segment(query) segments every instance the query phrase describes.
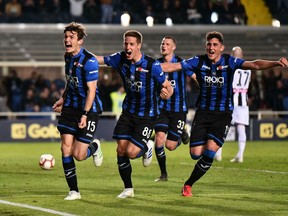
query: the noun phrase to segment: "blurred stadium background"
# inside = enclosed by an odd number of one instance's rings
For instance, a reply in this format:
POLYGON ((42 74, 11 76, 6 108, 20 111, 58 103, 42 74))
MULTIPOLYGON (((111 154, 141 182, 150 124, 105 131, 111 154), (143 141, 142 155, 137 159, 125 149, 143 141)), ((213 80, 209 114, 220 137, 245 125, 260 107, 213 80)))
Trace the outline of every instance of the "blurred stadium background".
MULTIPOLYGON (((0 45, 1 49, 0 60, 0 142, 35 142, 59 140, 59 135, 55 126, 56 114, 52 112, 51 106, 60 95, 65 83, 64 78, 64 63, 63 58, 64 52, 62 40, 64 24, 73 21, 83 22, 86 26, 88 34, 83 46, 98 55, 104 55, 111 54, 122 49, 122 34, 129 29, 139 30, 144 36, 142 51, 156 58, 160 57, 159 47, 163 36, 170 35, 176 38, 177 42, 176 54, 183 58, 187 58, 204 53, 205 34, 209 31, 216 30, 224 34, 225 52, 230 53, 232 46, 242 46, 245 60, 261 59, 277 60, 281 57, 287 55, 288 43, 287 39, 288 11, 288 0, 282 0, 179 0, 161 0, 157 1, 147 0, 136 1, 128 0, 89 0, 85 1, 67 0, 58 1, 46 0, 2 0, 0 4, 0 45)), ((247 129, 249 140, 287 140, 288 134, 288 81, 287 68, 277 68, 272 70, 257 71, 253 76, 249 92, 251 123, 247 129)), ((121 85, 118 74, 113 72, 110 68, 102 66, 100 72, 100 78, 99 87, 104 107, 104 112, 98 127, 97 136, 104 140, 110 141, 114 123, 118 114, 112 107, 113 102, 109 94, 118 90, 121 85)), ((195 101, 190 99, 189 104, 191 111, 187 119, 192 120, 195 101)), ((235 141, 235 132, 232 127, 229 139, 235 141)), ((189 94, 194 95, 193 89, 188 88, 189 94)))

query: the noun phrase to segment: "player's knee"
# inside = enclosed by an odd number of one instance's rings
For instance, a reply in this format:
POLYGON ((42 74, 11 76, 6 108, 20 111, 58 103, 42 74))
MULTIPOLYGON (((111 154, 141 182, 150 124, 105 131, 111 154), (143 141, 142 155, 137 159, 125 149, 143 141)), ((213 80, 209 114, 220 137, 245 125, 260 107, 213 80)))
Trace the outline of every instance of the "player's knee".
POLYGON ((73 155, 76 160, 78 161, 82 161, 86 159, 87 158, 83 155, 79 154, 75 153, 77 154, 73 153, 75 154, 73 155))
POLYGON ((193 160, 197 160, 202 157, 202 153, 201 155, 190 153, 190 155, 193 160))
POLYGON ((178 145, 178 142, 174 141, 169 141, 171 142, 166 142, 165 146, 168 150, 172 151, 176 149, 178 145))
POLYGON ((206 157, 214 159, 216 153, 217 152, 209 149, 205 149, 203 153, 203 155, 208 156, 206 157))

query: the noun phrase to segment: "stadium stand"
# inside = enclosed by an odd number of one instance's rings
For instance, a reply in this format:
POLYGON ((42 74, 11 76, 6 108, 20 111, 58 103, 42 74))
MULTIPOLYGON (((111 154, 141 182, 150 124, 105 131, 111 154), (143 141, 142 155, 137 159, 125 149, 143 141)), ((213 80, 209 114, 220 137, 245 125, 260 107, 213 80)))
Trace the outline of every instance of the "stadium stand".
MULTIPOLYGON (((122 35, 125 30, 133 28, 141 31, 144 37, 143 52, 147 53, 154 57, 159 57, 159 43, 164 35, 170 35, 175 37, 178 41, 177 48, 177 55, 187 58, 204 52, 204 40, 206 32, 213 30, 219 31, 223 33, 227 52, 235 45, 240 46, 245 50, 245 56, 247 60, 259 58, 268 59, 277 59, 287 54, 288 43, 286 39, 286 32, 285 28, 234 26, 220 26, 211 25, 203 26, 187 25, 167 27, 165 26, 155 26, 151 28, 139 25, 135 25, 128 27, 115 26, 109 27, 106 25, 87 25, 88 38, 85 41, 85 47, 99 55, 106 55, 122 49, 122 35)), ((6 24, 0 26, 1 34, 1 38, 0 47, 2 51, 0 55, 0 61, 14 62, 19 61, 29 62, 34 61, 63 61, 63 55, 62 30, 58 25, 28 25, 6 24)))

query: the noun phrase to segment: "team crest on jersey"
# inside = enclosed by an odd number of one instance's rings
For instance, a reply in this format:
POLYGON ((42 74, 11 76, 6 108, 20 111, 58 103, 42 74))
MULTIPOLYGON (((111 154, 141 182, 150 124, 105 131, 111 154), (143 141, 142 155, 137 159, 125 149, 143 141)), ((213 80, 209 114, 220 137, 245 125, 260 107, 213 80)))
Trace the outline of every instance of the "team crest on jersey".
POLYGON ((224 65, 224 66, 221 65, 216 68, 218 70, 222 70, 228 68, 228 65, 224 65))
POLYGON ((144 69, 140 67, 136 67, 136 71, 141 72, 146 72, 146 73, 150 71, 145 69, 144 69))
POLYGON ((74 62, 74 65, 77 67, 83 67, 83 65, 82 64, 78 62, 74 62))

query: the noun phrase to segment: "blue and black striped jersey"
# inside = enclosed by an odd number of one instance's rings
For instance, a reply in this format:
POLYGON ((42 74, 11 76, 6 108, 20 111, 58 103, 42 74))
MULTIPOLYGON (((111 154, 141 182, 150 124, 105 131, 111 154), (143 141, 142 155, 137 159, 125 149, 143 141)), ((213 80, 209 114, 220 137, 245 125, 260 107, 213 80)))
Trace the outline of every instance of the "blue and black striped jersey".
POLYGON ((124 51, 122 51, 109 56, 105 56, 104 59, 105 64, 114 68, 118 71, 122 79, 124 87, 126 91, 126 95, 122 106, 122 110, 139 117, 156 117, 159 113, 159 108, 158 104, 159 96, 159 90, 162 86, 165 80, 165 75, 161 68, 160 63, 151 57, 146 55, 143 52, 141 60, 134 64, 131 63, 131 61, 126 59, 124 51))
MULTIPOLYGON (((84 108, 87 95, 87 82, 98 80, 98 62, 94 55, 86 50, 81 48, 80 52, 75 56, 65 55, 65 74, 67 83, 66 86, 66 95, 64 103, 64 106, 72 107, 78 110, 83 110, 84 108)), ((98 88, 96 90, 96 96, 90 111, 95 112, 102 113, 102 103, 99 97, 98 88)))
MULTIPOLYGON (((174 112, 183 112, 187 113, 188 111, 186 97, 186 76, 192 76, 193 72, 189 70, 180 70, 182 71, 178 71, 167 73, 166 71, 165 75, 166 77, 169 81, 174 90, 173 94, 172 95, 168 100, 164 100, 160 98, 159 103, 160 110, 161 109, 163 109, 167 111, 174 112)), ((169 62, 173 63, 180 62, 183 60, 179 57, 174 55, 171 61, 169 62)), ((160 59, 156 59, 161 63, 165 62, 163 58, 158 58, 160 59)))
POLYGON ((223 54, 220 59, 216 64, 212 64, 207 55, 196 56, 189 59, 181 61, 182 69, 187 70, 191 70, 195 72, 197 77, 198 82, 200 87, 200 91, 199 96, 197 102, 197 108, 202 110, 221 111, 231 111, 234 109, 233 100, 233 91, 232 87, 233 77, 236 69, 241 68, 242 64, 244 63, 244 59, 235 58, 232 56, 227 54, 223 54))

